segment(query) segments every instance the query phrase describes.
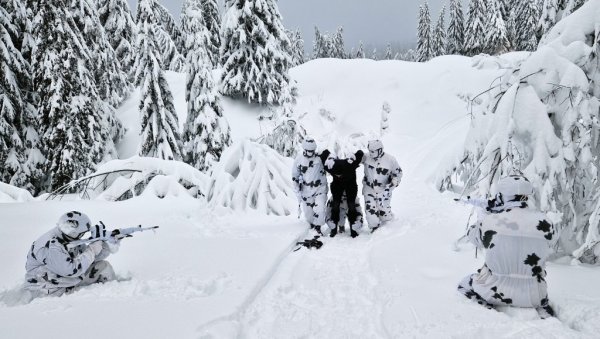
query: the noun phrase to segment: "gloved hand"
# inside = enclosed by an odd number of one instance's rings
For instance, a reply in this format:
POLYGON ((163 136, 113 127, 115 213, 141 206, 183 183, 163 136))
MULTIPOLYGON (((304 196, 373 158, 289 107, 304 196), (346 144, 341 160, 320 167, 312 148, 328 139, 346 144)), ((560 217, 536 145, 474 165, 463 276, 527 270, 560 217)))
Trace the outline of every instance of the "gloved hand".
POLYGON ((335 163, 335 159, 331 156, 326 160, 325 165, 326 167, 331 170, 334 167, 335 163))
POLYGON ((108 250, 111 254, 113 254, 117 253, 120 247, 120 240, 118 240, 114 239, 116 240, 103 241, 103 245, 104 249, 108 250))
POLYGON ((399 181, 397 178, 393 178, 391 181, 391 185, 393 189, 394 188, 398 187, 400 182, 399 181))
POLYGON ((103 237, 107 235, 106 227, 100 220, 99 224, 96 225, 91 228, 91 237, 94 238, 98 238, 103 237))
POLYGON ((94 242, 93 242, 88 245, 89 249, 93 252, 95 256, 98 256, 102 250, 103 248, 103 242, 101 241, 96 241, 94 242))
POLYGON ((354 154, 351 154, 347 159, 346 158, 347 162, 351 164, 352 163, 356 160, 356 158, 354 154))

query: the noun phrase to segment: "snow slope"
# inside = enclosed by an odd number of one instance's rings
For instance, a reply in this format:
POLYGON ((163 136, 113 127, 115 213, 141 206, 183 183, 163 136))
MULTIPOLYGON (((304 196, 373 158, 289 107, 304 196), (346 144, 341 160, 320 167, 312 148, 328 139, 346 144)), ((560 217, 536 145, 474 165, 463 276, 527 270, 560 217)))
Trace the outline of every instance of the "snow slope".
MULTIPOLYGON (((98 201, 13 203, 0 205, 0 277, 0 327, 4 337, 13 338, 44 336, 53 337, 127 338, 236 338, 488 338, 507 337, 530 338, 568 338, 595 337, 600 329, 600 291, 591 283, 600 279, 598 268, 571 265, 567 258, 548 265, 550 297, 558 313, 558 319, 539 320, 534 310, 489 311, 456 294, 456 283, 481 265, 481 255, 475 260, 473 247, 465 246, 455 253, 452 244, 463 233, 470 211, 466 206, 455 205, 451 196, 439 194, 428 182, 436 167, 464 141, 469 121, 462 98, 485 90, 501 72, 495 67, 473 68, 469 58, 443 56, 423 65, 394 61, 348 60, 316 60, 291 71, 299 89, 298 112, 305 113, 301 124, 325 146, 351 152, 379 131, 379 118, 384 100, 392 107, 389 132, 384 138, 386 150, 397 157, 404 170, 404 178, 392 201, 397 219, 375 234, 362 233, 356 240, 343 235, 327 240, 321 250, 290 252, 295 240, 306 237, 305 225, 293 215, 288 217, 264 216, 252 212, 234 213, 222 207, 211 209, 192 199, 142 197, 116 203, 98 201), (64 210, 77 208, 118 228, 137 224, 162 225, 155 235, 144 233, 122 242, 121 251, 110 259, 122 281, 85 288, 68 296, 35 300, 27 305, 8 306, 24 274, 24 258, 32 240, 47 230, 64 210)), ((234 139, 260 135, 261 127, 255 118, 261 111, 242 103, 224 102, 234 139)), ((123 158, 135 153, 135 94, 119 113, 130 131, 119 150, 123 158)), ((184 76, 172 72, 168 75, 181 115, 184 76)))

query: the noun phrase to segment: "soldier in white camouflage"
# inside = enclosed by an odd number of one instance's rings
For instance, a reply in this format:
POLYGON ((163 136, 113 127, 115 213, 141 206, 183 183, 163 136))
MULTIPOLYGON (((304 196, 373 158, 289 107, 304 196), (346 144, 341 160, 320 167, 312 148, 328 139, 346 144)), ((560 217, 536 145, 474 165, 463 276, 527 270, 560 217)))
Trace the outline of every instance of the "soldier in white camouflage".
POLYGON ((304 216, 311 229, 315 229, 319 233, 321 233, 321 228, 325 223, 328 186, 324 164, 330 153, 328 150, 324 150, 321 154, 317 154, 317 145, 314 139, 308 138, 302 143, 303 153, 297 156, 292 169, 292 178, 294 185, 294 190, 301 205, 304 216))
POLYGON ((402 170, 397 161, 393 156, 383 151, 383 143, 379 140, 373 140, 368 143, 369 153, 363 159, 364 168, 363 189, 363 194, 365 202, 365 209, 366 219, 369 226, 373 231, 382 226, 382 224, 393 219, 393 215, 391 211, 391 204, 392 192, 399 184, 402 178, 402 170))
POLYGON ((97 226, 92 227, 90 219, 83 213, 76 211, 71 211, 61 216, 56 226, 36 240, 32 245, 28 254, 26 264, 25 289, 32 293, 31 298, 42 296, 60 296, 79 287, 99 282, 103 282, 116 279, 112 266, 105 260, 109 255, 116 252, 119 246, 118 242, 113 243, 98 241, 73 247, 68 244, 81 239, 85 233, 92 230, 92 237, 101 237, 105 231, 103 227, 97 226))

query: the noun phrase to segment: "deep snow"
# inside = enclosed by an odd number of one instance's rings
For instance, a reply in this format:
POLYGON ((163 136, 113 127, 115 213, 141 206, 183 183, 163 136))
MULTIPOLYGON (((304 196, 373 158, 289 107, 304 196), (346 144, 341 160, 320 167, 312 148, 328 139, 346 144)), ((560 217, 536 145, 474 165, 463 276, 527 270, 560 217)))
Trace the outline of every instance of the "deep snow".
MULTIPOLYGON (((595 337, 600 329, 600 292, 593 283, 600 280, 598 268, 571 264, 567 257, 548 264, 549 296, 558 313, 558 319, 539 320, 534 310, 487 311, 454 292, 458 281, 481 265, 482 255, 475 259, 473 247, 465 245, 455 252, 452 243, 462 235, 471 209, 454 203, 450 194, 439 194, 431 183, 437 167, 464 142, 470 121, 462 98, 484 91, 501 72, 494 61, 481 69, 472 67, 470 58, 447 56, 422 65, 396 61, 346 60, 314 60, 291 71, 299 90, 297 111, 306 114, 301 123, 324 145, 334 148, 336 143, 346 145, 341 151, 352 151, 378 132, 383 101, 390 103, 389 130, 383 139, 388 152, 396 156, 404 170, 404 178, 392 201, 397 219, 374 234, 362 233, 356 240, 343 235, 327 240, 321 250, 290 252, 296 239, 306 236, 305 225, 294 215, 287 217, 264 216, 253 212, 233 212, 220 206, 212 210, 193 199, 145 196, 122 202, 88 201, 64 202, 60 201, 0 204, 0 292, 6 301, 23 279, 26 253, 32 241, 52 226, 64 210, 79 209, 115 228, 141 224, 162 226, 155 234, 143 233, 123 241, 120 252, 110 258, 121 281, 88 287, 65 297, 38 299, 26 305, 7 306, 0 302, 0 327, 4 338, 38 337, 143 338, 291 338, 454 338, 568 338, 595 337)), ((247 105, 225 100, 225 113, 231 125, 233 139, 258 136, 262 127, 255 118, 260 111, 247 105)), ((119 149, 122 158, 134 155, 136 147, 137 98, 134 94, 118 113, 130 130, 119 149)), ((184 74, 168 73, 180 122, 185 121, 184 74)))

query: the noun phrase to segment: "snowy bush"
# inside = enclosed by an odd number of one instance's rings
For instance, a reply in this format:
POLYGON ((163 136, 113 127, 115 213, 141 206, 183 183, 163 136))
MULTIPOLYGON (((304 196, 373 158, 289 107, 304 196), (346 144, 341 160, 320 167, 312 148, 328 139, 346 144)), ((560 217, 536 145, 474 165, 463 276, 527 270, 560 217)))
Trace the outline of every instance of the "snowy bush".
POLYGON ((114 160, 104 164, 93 174, 74 181, 54 192, 51 197, 59 196, 66 193, 77 192, 84 199, 97 199, 111 201, 117 201, 126 200, 137 196, 149 194, 161 198, 168 196, 186 196, 198 198, 204 197, 209 183, 209 177, 191 166, 179 161, 171 161, 155 158, 135 156, 124 160, 114 160))
POLYGON ((582 261, 593 263, 598 262, 597 245, 600 239, 599 219, 600 205, 600 125, 599 121, 600 73, 598 56, 600 52, 600 2, 589 2, 578 11, 558 23, 542 42, 539 48, 514 71, 509 70, 494 87, 485 92, 489 104, 481 111, 474 110, 471 130, 466 140, 464 149, 453 165, 437 180, 441 189, 455 188, 464 184, 463 192, 476 192, 482 195, 488 194, 499 177, 514 173, 522 173, 532 181, 536 188, 534 202, 540 209, 553 215, 560 232, 557 248, 560 252, 571 253, 582 261))
POLYGON ((208 195, 209 205, 215 207, 220 206, 238 210, 253 209, 266 214, 289 215, 297 210, 297 203, 291 179, 292 160, 281 156, 275 151, 267 146, 256 143, 248 140, 235 143, 223 153, 221 161, 213 167, 213 174, 208 195))
POLYGON ((23 202, 29 202, 34 200, 31 194, 26 190, 1 182, 0 183, 0 203, 23 202))

